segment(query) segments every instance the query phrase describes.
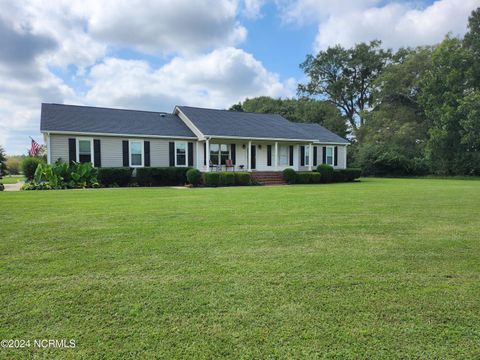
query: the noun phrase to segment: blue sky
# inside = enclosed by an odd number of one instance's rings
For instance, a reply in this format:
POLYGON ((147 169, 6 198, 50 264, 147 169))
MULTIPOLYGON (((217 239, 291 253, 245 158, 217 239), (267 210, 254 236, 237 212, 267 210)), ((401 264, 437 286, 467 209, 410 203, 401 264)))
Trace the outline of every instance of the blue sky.
POLYGON ((101 0, 70 1, 66 0, 33 0, 22 2, 0 0, 0 47, 0 144, 11 154, 24 153, 29 145, 29 135, 43 143, 39 130, 40 102, 50 102, 169 111, 177 104, 222 108, 254 96, 295 97, 297 84, 305 80, 299 66, 306 56, 336 44, 351 46, 358 42, 381 38, 385 47, 428 45, 439 42, 448 31, 460 36, 465 32, 468 14, 480 4, 480 0, 393 1, 382 0, 101 0))

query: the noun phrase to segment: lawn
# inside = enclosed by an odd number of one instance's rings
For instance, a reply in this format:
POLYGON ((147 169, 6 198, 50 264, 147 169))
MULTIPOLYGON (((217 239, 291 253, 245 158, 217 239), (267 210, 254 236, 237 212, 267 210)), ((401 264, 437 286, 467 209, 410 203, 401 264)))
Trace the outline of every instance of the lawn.
POLYGON ((18 182, 26 180, 24 179, 26 178, 22 175, 13 175, 9 176, 5 176, 1 178, 0 179, 0 183, 7 184, 14 184, 18 182))
POLYGON ((141 188, 0 193, 0 300, 0 339, 76 339, 74 349, 0 349, 0 357, 15 358, 38 355, 47 358, 290 358, 480 358, 480 181, 421 179, 364 179, 361 183, 205 189, 141 188))

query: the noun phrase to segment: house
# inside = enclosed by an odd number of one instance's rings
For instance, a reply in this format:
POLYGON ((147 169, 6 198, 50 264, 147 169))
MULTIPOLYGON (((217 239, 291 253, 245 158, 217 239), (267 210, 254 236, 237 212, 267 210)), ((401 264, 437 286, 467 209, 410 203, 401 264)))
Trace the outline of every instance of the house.
POLYGON ((176 106, 172 113, 130 110, 58 104, 42 104, 41 115, 41 129, 47 145, 47 153, 48 163, 59 161, 92 162, 95 167, 156 167, 173 166, 177 167, 192 166, 203 172, 224 168, 228 160, 232 160, 235 170, 254 171, 281 171, 287 168, 298 170, 310 170, 322 163, 329 164, 336 168, 346 168, 346 148, 348 141, 317 124, 291 122, 279 115, 241 112, 200 108, 185 106, 176 106))

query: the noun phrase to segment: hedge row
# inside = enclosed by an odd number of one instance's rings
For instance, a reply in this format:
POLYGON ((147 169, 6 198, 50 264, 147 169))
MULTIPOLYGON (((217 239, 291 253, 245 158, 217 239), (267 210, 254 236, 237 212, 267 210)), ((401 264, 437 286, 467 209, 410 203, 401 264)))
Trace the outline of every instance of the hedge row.
POLYGON ((361 174, 361 170, 352 168, 350 169, 334 169, 328 165, 320 165, 316 171, 308 172, 297 172, 290 168, 283 171, 283 177, 286 183, 291 184, 329 183, 334 182, 350 182, 359 178, 361 174))
POLYGON ((204 177, 203 181, 206 186, 214 187, 221 186, 243 186, 250 185, 252 182, 251 178, 251 174, 246 172, 209 172, 204 174, 203 178, 204 177))
POLYGON ((133 176, 133 168, 99 168, 97 177, 100 184, 106 187, 125 187, 134 184, 141 186, 168 186, 183 185, 187 182, 186 173, 190 168, 162 167, 148 167, 144 168, 137 168, 135 176, 133 176))

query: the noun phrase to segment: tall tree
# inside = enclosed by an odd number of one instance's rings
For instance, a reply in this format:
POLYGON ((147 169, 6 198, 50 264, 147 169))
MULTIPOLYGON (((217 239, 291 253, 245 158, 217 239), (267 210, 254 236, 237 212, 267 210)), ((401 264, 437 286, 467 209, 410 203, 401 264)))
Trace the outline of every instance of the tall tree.
POLYGON ((302 122, 317 123, 343 137, 347 136, 347 129, 345 119, 334 105, 325 101, 321 101, 310 99, 275 99, 270 97, 263 96, 250 99, 246 99, 242 104, 235 104, 229 110, 265 113, 273 113, 281 115, 291 121, 296 122, 302 122))
POLYGON ((364 124, 364 111, 368 109, 372 103, 373 84, 391 57, 391 51, 380 49, 381 41, 375 40, 368 43, 361 43, 348 50, 338 45, 319 52, 316 56, 307 55, 306 59, 300 66, 310 80, 307 84, 300 84, 298 88, 299 94, 327 99, 340 109, 348 120, 351 127, 354 131, 364 124))
POLYGON ((2 146, 0 144, 0 179, 5 175, 6 167, 6 155, 4 150, 2 146))

